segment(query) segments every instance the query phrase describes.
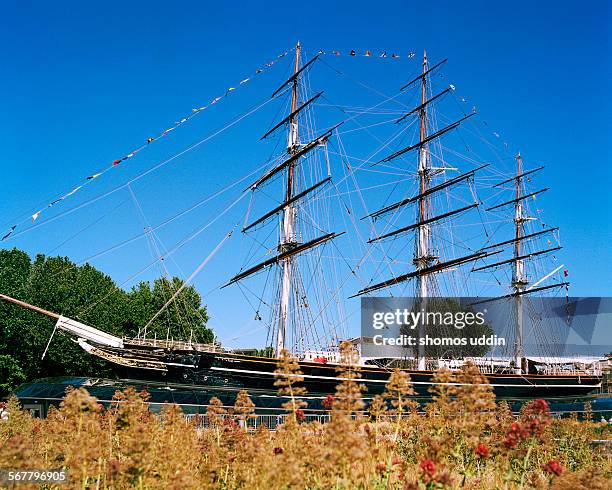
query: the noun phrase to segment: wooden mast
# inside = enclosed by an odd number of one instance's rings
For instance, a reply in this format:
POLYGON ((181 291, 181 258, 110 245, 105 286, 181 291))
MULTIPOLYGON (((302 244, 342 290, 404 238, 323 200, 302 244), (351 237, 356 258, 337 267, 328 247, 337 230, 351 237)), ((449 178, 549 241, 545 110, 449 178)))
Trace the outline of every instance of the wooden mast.
MULTIPOLYGON (((291 161, 287 169, 287 183, 285 199, 286 206, 283 211, 283 227, 279 249, 280 254, 287 252, 298 244, 295 229, 295 209, 293 202, 295 171, 296 161, 291 161)), ((290 302, 293 261, 291 255, 281 263, 282 273, 282 281, 277 330, 275 355, 279 357, 285 346, 286 333, 290 302)), ((292 115, 288 121, 289 125, 287 151, 290 156, 295 155, 299 148, 299 131, 297 115, 292 115)), ((298 102, 299 62, 301 47, 299 41, 295 47, 294 78, 292 85, 291 110, 290 114, 294 113, 298 102)))
MULTIPOLYGON (((419 112, 420 123, 419 136, 419 143, 422 144, 426 136, 426 109, 425 105, 426 97, 426 78, 425 74, 427 70, 427 57, 426 52, 424 52, 423 65, 423 77, 421 83, 421 108, 419 112)), ((419 160, 420 192, 422 194, 424 194, 426 189, 426 174, 425 176, 426 165, 421 165, 421 162, 426 159, 423 158, 425 151, 421 145, 419 160)), ((421 197, 419 205, 419 221, 422 222, 425 218, 425 199, 421 197)))
POLYGON ((523 292, 528 282, 525 275, 524 268, 524 262, 521 258, 522 232, 522 228, 525 218, 523 215, 523 202, 520 198, 521 194, 522 166, 522 161, 520 152, 516 155, 517 165, 517 176, 515 179, 515 190, 516 194, 515 213, 514 221, 515 227, 514 265, 512 285, 515 292, 515 302, 516 324, 514 350, 514 359, 516 372, 521 374, 522 370, 524 350, 524 329, 523 292))
MULTIPOLYGON (((428 61, 426 51, 424 51, 421 85, 421 108, 419 112, 420 125, 419 134, 419 154, 418 171, 420 182, 420 194, 417 220, 420 224, 416 230, 416 251, 414 263, 418 271, 428 268, 430 261, 429 241, 430 227, 425 223, 427 215, 427 205, 428 199, 426 194, 429 178, 428 147, 425 143, 427 136, 427 108, 426 103, 428 61)), ((426 299, 429 295, 427 275, 417 275, 417 296, 421 301, 420 307, 426 308, 426 299)), ((426 370, 424 346, 419 344, 418 351, 418 370, 426 370)), ((425 325, 422 321, 419 327, 419 337, 425 337, 425 325)))

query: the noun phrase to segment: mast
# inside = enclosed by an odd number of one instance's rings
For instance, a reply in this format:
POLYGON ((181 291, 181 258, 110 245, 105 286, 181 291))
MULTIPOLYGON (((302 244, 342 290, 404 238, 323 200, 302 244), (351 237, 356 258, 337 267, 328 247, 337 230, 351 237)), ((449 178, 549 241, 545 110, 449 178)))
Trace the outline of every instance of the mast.
POLYGON ((520 198, 522 174, 522 163, 520 151, 516 157, 517 163, 517 176, 515 179, 515 188, 516 196, 514 224, 515 222, 515 235, 512 288, 514 289, 515 297, 516 328, 515 335, 515 348, 514 352, 515 364, 516 373, 522 373, 522 360, 524 353, 524 326, 523 293, 528 283, 525 273, 524 262, 521 253, 522 235, 522 227, 526 219, 523 215, 523 202, 520 198))
MULTIPOLYGON (((429 163, 428 146, 425 142, 427 137, 427 110, 426 101, 428 64, 426 52, 424 52, 423 63, 423 73, 421 81, 421 107, 419 111, 420 126, 419 133, 419 151, 418 172, 420 183, 420 197, 418 202, 417 221, 419 225, 416 229, 416 253, 413 262, 419 272, 428 267, 431 261, 430 244, 430 225, 426 222, 428 211, 429 199, 426 192, 429 184, 429 163)), ((419 306, 426 308, 426 299, 429 295, 428 274, 419 274, 417 278, 416 295, 421 300, 419 306)), ((425 370, 425 350, 423 345, 418 346, 418 370, 425 370)), ((423 338, 425 334, 425 326, 422 321, 419 327, 419 337, 423 338)))
MULTIPOLYGON (((279 247, 279 253, 287 252, 297 245, 297 239, 295 229, 295 209, 293 201, 295 170, 295 160, 291 160, 287 168, 287 183, 285 201, 285 206, 283 210, 283 225, 279 247)), ((291 290, 293 258, 290 254, 281 264, 281 273, 282 281, 278 320, 276 346, 275 354, 278 358, 285 347, 285 341, 291 290)), ((294 78, 292 84, 291 111, 288 123, 288 134, 287 151, 290 157, 296 154, 299 150, 299 131, 298 120, 295 114, 298 97, 298 83, 299 59, 301 47, 298 41, 295 51, 294 78)))
MULTIPOLYGON (((246 233, 276 215, 280 215, 278 230, 277 254, 234 275, 222 288, 243 280, 274 265, 277 269, 274 291, 275 297, 273 302, 271 328, 272 332, 271 341, 274 353, 278 358, 283 349, 287 348, 288 328, 292 320, 298 317, 290 312, 293 300, 298 308, 297 298, 301 298, 302 282, 299 272, 299 255, 327 243, 344 234, 332 232, 321 235, 304 242, 298 236, 296 221, 299 203, 331 181, 331 176, 304 189, 304 182, 298 182, 298 166, 303 164, 310 154, 325 143, 342 123, 337 124, 309 141, 302 143, 300 137, 298 116, 306 107, 310 107, 324 92, 318 93, 306 101, 300 101, 299 84, 302 73, 318 59, 319 54, 300 67, 301 44, 298 42, 295 48, 294 73, 271 94, 273 98, 282 93, 291 92, 291 104, 289 114, 265 133, 261 139, 265 139, 282 127, 287 126, 287 136, 286 157, 261 176, 246 189, 256 190, 275 177, 283 177, 284 192, 279 204, 243 228, 242 232, 246 233)), ((267 253, 271 252, 266 245, 267 253)), ((304 289, 304 300, 307 293, 304 289)))

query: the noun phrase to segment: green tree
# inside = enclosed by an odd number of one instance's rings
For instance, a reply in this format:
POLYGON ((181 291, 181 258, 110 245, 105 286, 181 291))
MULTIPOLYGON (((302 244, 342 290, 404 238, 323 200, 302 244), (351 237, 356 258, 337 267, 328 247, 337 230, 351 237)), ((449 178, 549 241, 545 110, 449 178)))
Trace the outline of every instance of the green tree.
POLYGON ((184 284, 181 279, 174 277, 170 279, 164 277, 154 280, 152 287, 149 282, 142 282, 132 289, 128 296, 129 312, 125 327, 135 333, 143 333, 145 326, 147 337, 162 339, 170 338, 174 339, 189 340, 200 343, 212 343, 214 339, 212 331, 206 327, 208 317, 206 309, 201 306, 201 298, 193 286, 186 286, 171 303, 148 325, 149 322, 184 284))
POLYGON ((13 388, 26 380, 25 374, 16 361, 12 356, 4 354, 0 354, 0 394, 5 394, 10 392, 13 388))
MULTIPOLYGON (((118 287, 111 278, 88 264, 78 266, 67 257, 46 257, 40 254, 32 261, 23 250, 0 250, 0 292, 48 310, 77 320, 118 336, 134 337, 183 283, 179 278, 155 279, 152 288, 148 282, 143 282, 128 292, 118 287)), ((0 356, 6 356, 0 362, 0 379, 6 380, 0 388, 0 396, 25 379, 64 375, 108 377, 112 372, 108 363, 85 352, 65 333, 57 331, 51 341, 47 355, 41 359, 55 323, 53 319, 6 302, 0 302, 0 356)), ((148 335, 165 339, 169 331, 172 338, 199 342, 213 342, 213 332, 205 327, 208 317, 199 295, 191 285, 183 289, 176 299, 149 327, 148 335)))

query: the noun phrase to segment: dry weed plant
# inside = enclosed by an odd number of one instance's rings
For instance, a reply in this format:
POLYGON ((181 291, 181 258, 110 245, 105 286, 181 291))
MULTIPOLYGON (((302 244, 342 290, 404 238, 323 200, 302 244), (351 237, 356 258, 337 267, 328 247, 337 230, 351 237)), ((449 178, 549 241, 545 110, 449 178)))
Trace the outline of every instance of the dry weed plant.
MULTIPOLYGON (((274 433, 261 426, 254 428, 254 405, 246 391, 239 392, 234 407, 224 407, 219 399, 211 398, 206 413, 188 420, 176 405, 166 405, 158 415, 149 411, 146 394, 130 389, 116 393, 112 404, 105 409, 83 389, 69 390, 58 409, 51 409, 46 420, 30 418, 14 398, 8 401, 9 420, 0 421, 0 468, 69 469, 69 483, 49 488, 70 489, 386 489, 510 489, 527 488, 569 490, 610 489, 612 466, 609 457, 590 446, 593 439, 609 439, 612 431, 608 424, 574 418, 553 420, 547 403, 539 399, 525 405, 517 419, 505 402, 497 403, 490 385, 474 365, 459 371, 438 371, 431 391, 432 399, 424 408, 416 405, 410 377, 400 370, 392 371, 383 393, 372 398, 370 405, 366 407, 355 347, 343 343, 336 392, 328 395, 323 404, 331 410, 329 423, 304 421, 303 378, 296 360, 284 351, 275 374, 278 391, 285 398, 286 420, 274 433)), ((37 488, 23 483, 20 488, 37 488)))

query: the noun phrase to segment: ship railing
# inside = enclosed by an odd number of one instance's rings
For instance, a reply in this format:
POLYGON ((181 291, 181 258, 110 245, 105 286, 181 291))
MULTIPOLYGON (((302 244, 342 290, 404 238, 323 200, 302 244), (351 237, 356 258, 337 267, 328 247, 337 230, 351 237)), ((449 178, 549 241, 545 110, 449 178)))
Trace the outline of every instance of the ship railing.
POLYGON ((459 370, 469 362, 474 363, 481 373, 486 374, 492 374, 509 369, 509 366, 494 360, 484 359, 475 359, 468 358, 457 361, 446 359, 426 360, 426 369, 434 371, 438 370, 442 367, 445 367, 454 371, 459 370))
MULTIPOLYGON (((444 359, 426 361, 426 368, 429 370, 437 370, 443 366, 456 371, 466 364, 467 361, 474 363, 482 374, 493 374, 501 372, 508 371, 512 369, 510 365, 493 359, 478 359, 466 358, 465 360, 459 361, 455 361, 444 359)), ((603 370, 600 363, 587 364, 585 367, 577 366, 569 366, 567 363, 563 364, 546 364, 539 368, 540 374, 552 375, 595 376, 602 376, 603 370)))
POLYGON ((124 343, 141 346, 152 347, 175 350, 192 350, 200 352, 208 352, 210 353, 223 352, 223 350, 218 344, 207 344, 195 343, 186 341, 155 339, 139 338, 124 338, 124 343))
POLYGON ((597 368, 588 369, 570 368, 566 368, 554 366, 546 366, 540 371, 544 374, 549 375, 566 375, 581 376, 579 375, 588 376, 602 376, 602 370, 597 368))
MULTIPOLYGON (((269 430, 273 431, 286 422, 288 417, 293 415, 285 413, 273 414, 254 414, 247 420, 238 420, 235 415, 226 413, 214 415, 221 425, 231 425, 245 429, 252 433, 262 426, 269 430)), ((202 430, 213 426, 211 419, 207 414, 184 414, 185 418, 193 423, 196 428, 202 430)), ((323 425, 331 420, 331 415, 328 411, 324 413, 304 413, 301 421, 305 423, 317 422, 323 425)), ((559 410, 550 412, 553 418, 563 418, 575 414, 581 417, 585 417, 585 410, 559 410)), ((602 409, 597 409, 592 411, 602 417, 602 423, 609 417, 609 423, 612 424, 612 410, 602 409)), ((397 420, 397 415, 388 415, 379 417, 378 422, 385 424, 394 424, 397 420)), ((406 419, 412 416, 414 412, 409 411, 401 415, 401 419, 406 419)), ((419 410, 415 413, 421 416, 425 416, 424 410, 419 410)), ((515 418, 519 418, 519 412, 513 412, 512 414, 515 418)), ((366 413, 360 413, 361 417, 366 413)))
MULTIPOLYGON (((292 414, 256 414, 246 420, 237 420, 235 415, 227 414, 216 415, 222 424, 235 424, 240 427, 244 428, 246 424, 247 430, 254 431, 263 426, 270 430, 274 430, 279 426, 285 423, 287 418, 292 416, 292 414)), ((185 418, 195 424, 198 429, 204 429, 212 426, 209 415, 204 414, 185 414, 185 418)), ((307 414, 302 415, 301 421, 306 422, 314 422, 325 423, 330 420, 330 414, 326 413, 320 414, 307 414)))

